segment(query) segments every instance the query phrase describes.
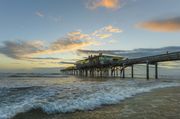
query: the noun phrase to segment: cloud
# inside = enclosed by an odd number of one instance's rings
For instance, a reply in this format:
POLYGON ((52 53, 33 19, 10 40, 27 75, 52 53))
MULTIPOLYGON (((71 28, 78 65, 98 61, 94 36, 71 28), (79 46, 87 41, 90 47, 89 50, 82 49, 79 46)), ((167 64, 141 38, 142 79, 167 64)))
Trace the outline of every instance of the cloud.
POLYGON ((120 0, 89 0, 87 4, 87 7, 90 9, 95 9, 99 7, 102 7, 110 9, 116 9, 120 7, 120 0))
POLYGON ((96 37, 103 39, 108 38, 112 36, 112 34, 96 34, 96 37))
POLYGON ((75 64, 77 62, 71 62, 61 61, 63 62, 59 62, 59 64, 75 64))
POLYGON ((16 59, 34 59, 32 58, 39 55, 48 54, 58 53, 62 52, 74 50, 85 47, 86 46, 93 44, 93 39, 89 38, 88 35, 84 34, 72 35, 73 34, 69 35, 65 36, 67 37, 61 38, 53 42, 46 46, 44 42, 42 41, 6 41, 4 42, 4 46, 0 47, 0 53, 1 53, 9 57, 16 59))
POLYGON ((122 32, 122 30, 118 28, 111 26, 113 25, 109 25, 103 28, 103 29, 105 32, 116 33, 122 32))
POLYGON ((80 49, 91 45, 95 45, 99 43, 98 42, 97 38, 101 38, 101 39, 110 37, 111 35, 112 37, 112 33, 116 33, 121 32, 121 30, 110 25, 108 26, 107 26, 95 31, 95 32, 89 34, 85 34, 83 33, 79 30, 67 33, 65 36, 58 39, 54 41, 49 43, 44 43, 46 42, 38 40, 30 41, 7 41, 3 42, 3 46, 0 47, 0 53, 5 55, 9 57, 14 59, 27 60, 58 60, 60 59, 49 57, 44 58, 39 56, 50 54, 60 53, 70 51, 75 51, 78 49, 80 49))
POLYGON ((42 60, 62 60, 62 58, 49 57, 33 57, 29 59, 42 60))
POLYGON ((176 17, 174 18, 161 20, 157 20, 145 22, 137 24, 137 27, 146 29, 151 31, 158 32, 179 32, 180 30, 180 17, 176 17))
POLYGON ((35 11, 35 15, 39 17, 43 18, 50 21, 57 22, 61 22, 62 21, 62 17, 60 16, 54 16, 46 14, 46 15, 41 11, 37 11, 36 13, 35 11))
POLYGON ((47 51, 51 52, 56 53, 60 52, 69 51, 75 50, 79 48, 94 44, 95 44, 94 38, 93 40, 90 36, 89 38, 89 35, 84 34, 80 34, 76 35, 69 34, 67 37, 58 39, 58 40, 54 42, 50 45, 50 49, 47 51))
POLYGON ((44 17, 45 16, 42 12, 38 11, 34 14, 40 17, 44 17))
POLYGON ((146 48, 143 48, 131 50, 96 50, 98 51, 94 50, 78 50, 78 53, 85 54, 97 54, 102 53, 112 55, 117 55, 122 56, 128 58, 136 58, 146 56, 156 55, 166 53, 167 51, 170 52, 176 52, 180 51, 180 46, 169 46, 171 47, 155 48, 150 49, 146 48))
POLYGON ((27 55, 31 55, 31 54, 40 52, 44 50, 44 45, 43 47, 44 43, 41 41, 33 41, 29 42, 19 41, 13 42, 15 41, 6 41, 5 40, 4 45, 3 47, 0 47, 0 53, 4 54, 9 57, 17 59, 19 59, 29 56, 27 55))
POLYGON ((93 32, 92 35, 93 36, 94 36, 98 38, 103 39, 111 37, 113 33, 119 33, 123 31, 119 28, 111 26, 113 25, 109 25, 107 26, 106 26, 93 32))

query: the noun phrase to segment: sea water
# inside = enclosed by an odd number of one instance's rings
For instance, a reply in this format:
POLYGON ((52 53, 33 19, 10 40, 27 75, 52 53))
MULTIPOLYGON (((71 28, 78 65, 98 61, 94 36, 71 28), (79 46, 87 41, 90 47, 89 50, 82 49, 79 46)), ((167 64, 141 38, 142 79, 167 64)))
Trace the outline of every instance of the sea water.
POLYGON ((103 105, 120 103, 121 101, 140 93, 148 92, 154 89, 168 87, 176 86, 180 86, 179 81, 174 79, 158 80, 150 80, 148 81, 144 79, 125 79, 123 80, 119 78, 83 78, 72 76, 68 76, 53 74, 1 74, 0 81, 0 119, 7 119, 12 117, 21 112, 25 112, 34 109, 41 109, 45 112, 49 114, 60 113, 73 112, 79 110, 92 110, 103 105))

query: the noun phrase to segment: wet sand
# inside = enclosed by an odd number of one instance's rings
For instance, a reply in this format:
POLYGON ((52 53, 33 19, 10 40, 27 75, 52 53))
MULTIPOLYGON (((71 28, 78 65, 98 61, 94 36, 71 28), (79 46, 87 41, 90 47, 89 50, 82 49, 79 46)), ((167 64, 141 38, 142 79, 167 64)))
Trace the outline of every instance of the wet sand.
POLYGON ((136 96, 125 100, 120 102, 119 104, 111 105, 105 105, 94 110, 90 111, 78 111, 71 113, 64 113, 49 115, 45 113, 39 109, 28 111, 30 112, 21 113, 15 116, 13 119, 179 119, 180 117, 180 87, 172 87, 170 88, 156 89, 151 92, 136 95, 136 96))

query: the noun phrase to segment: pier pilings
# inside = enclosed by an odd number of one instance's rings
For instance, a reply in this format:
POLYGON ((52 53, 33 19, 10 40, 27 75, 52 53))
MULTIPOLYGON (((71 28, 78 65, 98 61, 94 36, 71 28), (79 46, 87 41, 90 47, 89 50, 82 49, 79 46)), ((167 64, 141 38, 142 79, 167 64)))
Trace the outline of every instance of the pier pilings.
MULTIPOLYGON (((126 68, 128 67, 130 68, 129 72, 130 70, 130 76, 133 80, 134 76, 134 63, 133 65, 127 66, 121 66, 111 67, 107 67, 91 68, 77 69, 65 71, 65 74, 70 75, 82 76, 89 77, 119 77, 123 79, 126 78, 126 68)), ((158 63, 156 62, 154 63, 146 62, 146 79, 149 80, 150 78, 150 65, 153 65, 154 67, 154 78, 157 79, 158 79, 158 63)))

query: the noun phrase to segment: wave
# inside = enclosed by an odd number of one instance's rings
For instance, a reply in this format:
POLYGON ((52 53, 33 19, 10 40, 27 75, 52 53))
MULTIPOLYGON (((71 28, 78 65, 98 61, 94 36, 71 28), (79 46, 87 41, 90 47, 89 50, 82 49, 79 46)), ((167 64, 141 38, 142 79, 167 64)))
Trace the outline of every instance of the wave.
POLYGON ((180 84, 179 83, 169 82, 148 82, 128 81, 123 80, 125 81, 114 80, 116 81, 96 82, 79 82, 77 83, 60 86, 54 86, 44 87, 32 88, 24 90, 12 90, 8 92, 10 96, 2 97, 0 100, 0 115, 0 119, 6 119, 12 117, 17 114, 21 112, 25 112, 34 109, 41 109, 48 114, 59 113, 73 112, 79 110, 92 110, 103 105, 110 104, 115 104, 125 99, 133 96, 140 93, 147 92, 148 92, 154 89, 161 88, 176 86, 180 86, 180 84), (1 101, 8 101, 4 103, 1 102, 1 101))
POLYGON ((33 77, 31 78, 35 77, 39 78, 38 77, 40 78, 43 77, 50 78, 63 77, 65 77, 65 75, 62 75, 58 73, 9 73, 11 74, 6 74, 6 77, 10 77, 14 78, 21 77, 33 77))

